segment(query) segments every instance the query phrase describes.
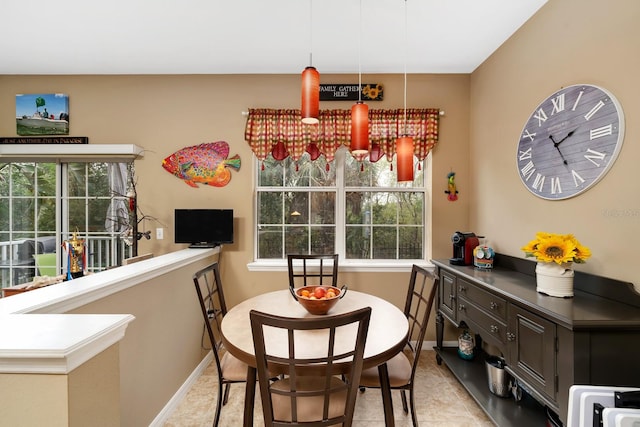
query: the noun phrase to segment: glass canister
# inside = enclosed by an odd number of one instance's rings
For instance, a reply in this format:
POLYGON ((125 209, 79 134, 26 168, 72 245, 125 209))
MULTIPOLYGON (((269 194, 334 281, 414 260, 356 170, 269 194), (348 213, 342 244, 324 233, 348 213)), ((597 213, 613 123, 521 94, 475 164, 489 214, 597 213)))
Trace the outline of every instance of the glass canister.
POLYGON ((474 357, 474 349, 475 345, 474 340, 472 336, 468 330, 464 330, 462 334, 458 337, 458 353, 459 357, 465 360, 472 360, 474 357))

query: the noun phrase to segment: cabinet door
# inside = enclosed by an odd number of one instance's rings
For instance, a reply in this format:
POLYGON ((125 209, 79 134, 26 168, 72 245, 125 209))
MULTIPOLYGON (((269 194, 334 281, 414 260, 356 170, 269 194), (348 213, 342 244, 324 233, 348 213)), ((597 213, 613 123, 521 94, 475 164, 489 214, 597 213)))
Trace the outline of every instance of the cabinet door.
POLYGON ((456 276, 451 274, 444 270, 440 269, 440 282, 438 291, 439 301, 438 307, 441 313, 457 326, 456 288, 456 276))
POLYGON ((507 363, 511 369, 520 379, 540 393, 555 401, 556 397, 556 324, 510 303, 508 309, 508 317, 509 329, 507 335, 508 358, 507 363))

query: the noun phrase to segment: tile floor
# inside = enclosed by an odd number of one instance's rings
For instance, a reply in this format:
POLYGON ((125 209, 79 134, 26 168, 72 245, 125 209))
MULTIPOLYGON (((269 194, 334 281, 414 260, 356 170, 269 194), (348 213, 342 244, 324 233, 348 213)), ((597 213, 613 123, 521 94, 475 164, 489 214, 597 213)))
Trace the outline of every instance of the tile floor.
MULTIPOLYGON (((416 408, 418 420, 421 426, 438 426, 465 427, 478 426, 487 427, 493 424, 443 363, 440 367, 435 361, 435 353, 431 350, 422 350, 416 381, 416 408)), ((165 424, 165 427, 189 427, 212 426, 217 392, 217 377, 212 363, 204 372, 165 424)), ((358 394, 353 427, 384 427, 383 409, 379 390, 367 389, 364 393, 358 394)), ((220 427, 233 427, 242 425, 244 390, 244 384, 231 385, 229 401, 221 411, 220 427)), ((412 427, 411 414, 405 414, 402 408, 399 392, 393 391, 394 415, 397 427, 412 427)), ((264 426, 258 388, 256 394, 254 426, 264 426)))

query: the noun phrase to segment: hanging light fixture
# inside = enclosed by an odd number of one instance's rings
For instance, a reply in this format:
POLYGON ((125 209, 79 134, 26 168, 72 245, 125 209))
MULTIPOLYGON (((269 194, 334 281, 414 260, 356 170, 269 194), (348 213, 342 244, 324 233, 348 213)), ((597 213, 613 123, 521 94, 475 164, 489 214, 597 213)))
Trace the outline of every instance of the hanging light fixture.
POLYGON ((413 182, 414 176, 414 168, 413 161, 414 151, 413 138, 407 134, 407 108, 406 104, 407 96, 407 45, 408 41, 407 20, 407 0, 404 0, 405 4, 404 8, 405 16, 405 47, 404 70, 404 125, 403 134, 396 141, 397 182, 413 182))
POLYGON ((302 85, 301 96, 302 100, 301 111, 302 122, 306 124, 317 124, 319 121, 319 105, 320 79, 319 74, 315 67, 312 64, 312 0, 310 0, 310 41, 309 66, 306 67, 302 73, 302 85))
POLYGON ((362 88, 361 71, 361 43, 362 21, 362 0, 360 0, 360 16, 358 44, 358 73, 359 77, 358 84, 358 101, 352 106, 351 113, 351 139, 350 146, 351 152, 355 155, 365 155, 369 150, 369 120, 368 116, 369 108, 361 99, 362 88))

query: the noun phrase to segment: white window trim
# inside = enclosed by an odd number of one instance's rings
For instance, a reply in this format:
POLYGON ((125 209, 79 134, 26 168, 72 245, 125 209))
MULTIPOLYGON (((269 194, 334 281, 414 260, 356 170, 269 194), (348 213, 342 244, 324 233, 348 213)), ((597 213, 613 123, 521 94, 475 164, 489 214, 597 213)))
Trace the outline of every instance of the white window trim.
MULTIPOLYGON (((425 200, 424 206, 426 219, 424 226, 425 230, 424 243, 425 259, 381 260, 340 260, 339 271, 344 272, 409 272, 414 264, 433 270, 435 266, 430 260, 431 256, 432 232, 432 209, 432 176, 426 173, 424 178, 425 200)), ((255 205, 257 198, 257 190, 258 172, 261 162, 254 155, 254 172, 252 176, 253 196, 252 216, 253 252, 254 260, 246 264, 249 272, 281 272, 288 271, 287 259, 264 259, 256 260, 257 235, 255 229, 257 209, 255 205)), ((432 170, 432 155, 431 151, 422 163, 423 171, 432 170)), ((339 220, 344 221, 344 213, 338 212, 336 218, 336 222, 339 220)), ((342 168, 336 174, 343 174, 342 168)), ((338 192, 338 198, 343 192, 338 192)), ((345 243, 338 242, 341 246, 345 243)))
MULTIPOLYGON (((428 269, 436 268, 429 260, 418 259, 416 260, 395 260, 392 262, 385 262, 385 260, 339 260, 339 272, 364 272, 368 273, 385 272, 404 272, 411 271, 413 265, 416 264, 428 269)), ((252 272, 283 272, 288 270, 287 259, 275 259, 273 260, 263 260, 251 262, 247 264, 247 269, 252 272)))

